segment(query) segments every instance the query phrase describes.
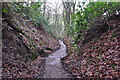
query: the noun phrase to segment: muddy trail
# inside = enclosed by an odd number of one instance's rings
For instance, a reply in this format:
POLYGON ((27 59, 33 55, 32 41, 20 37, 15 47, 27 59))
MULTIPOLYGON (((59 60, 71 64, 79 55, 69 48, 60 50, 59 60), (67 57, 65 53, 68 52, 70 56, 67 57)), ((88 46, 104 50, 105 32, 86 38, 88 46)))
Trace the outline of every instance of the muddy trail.
POLYGON ((46 58, 45 70, 45 74, 44 74, 43 78, 70 78, 70 74, 65 71, 62 66, 61 59, 67 55, 66 52, 66 46, 60 39, 59 41, 60 45, 61 45, 60 49, 56 51, 50 55, 46 58))

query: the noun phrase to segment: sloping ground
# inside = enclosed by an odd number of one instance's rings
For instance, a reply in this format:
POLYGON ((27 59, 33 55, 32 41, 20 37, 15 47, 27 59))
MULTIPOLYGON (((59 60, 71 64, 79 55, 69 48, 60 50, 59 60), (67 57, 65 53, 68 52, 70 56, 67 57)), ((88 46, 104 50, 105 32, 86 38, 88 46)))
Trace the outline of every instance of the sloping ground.
POLYGON ((13 23, 16 23, 18 25, 17 27, 22 30, 25 34, 24 35, 16 30, 17 29, 13 29, 9 23, 5 22, 7 21, 3 19, 2 28, 3 26, 2 35, 2 44, 3 42, 2 49, 2 69, 3 67, 2 73, 2 77, 5 78, 39 78, 43 76, 44 70, 43 64, 45 59, 42 57, 39 56, 46 56, 56 50, 59 49, 59 45, 58 41, 49 34, 39 28, 36 28, 29 20, 25 21, 27 19, 25 19, 19 15, 13 15, 15 16, 11 19, 14 19, 13 23))
POLYGON ((113 19, 109 21, 109 24, 114 28, 110 30, 107 30, 105 33, 101 34, 100 39, 96 40, 92 40, 83 45, 81 44, 83 43, 79 43, 80 46, 85 46, 78 51, 80 52, 71 53, 70 56, 67 57, 63 59, 64 67, 66 67, 65 69, 69 71, 74 76, 78 78, 120 78, 120 19, 118 16, 115 20, 113 19))
POLYGON ((54 51, 59 48, 59 43, 58 45, 59 42, 54 38, 53 37, 53 36, 43 30, 43 27, 41 26, 37 27, 39 26, 35 27, 32 23, 32 22, 29 21, 29 20, 22 17, 18 14, 16 14, 14 19, 15 19, 17 23, 25 34, 29 36, 31 40, 31 43, 28 38, 24 37, 23 38, 24 43, 28 46, 30 47, 28 48, 30 48, 34 47, 30 45, 34 45, 35 48, 40 50, 43 49, 47 49, 48 48, 52 51, 54 51))
POLYGON ((31 53, 30 53, 29 49, 27 49, 23 43, 24 42, 20 39, 20 35, 17 33, 11 28, 10 27, 6 22, 1 23, 4 25, 2 25, 3 27, 3 37, 2 44, 3 42, 2 51, 2 69, 3 67, 2 73, 2 77, 5 78, 16 78, 31 77, 37 77, 42 76, 43 72, 41 71, 43 68, 43 66, 41 64, 43 61, 42 57, 38 64, 37 66, 33 67, 31 66, 33 65, 28 64, 31 62, 32 63, 31 59, 30 58, 31 53), (37 67, 39 68, 34 68, 37 67))

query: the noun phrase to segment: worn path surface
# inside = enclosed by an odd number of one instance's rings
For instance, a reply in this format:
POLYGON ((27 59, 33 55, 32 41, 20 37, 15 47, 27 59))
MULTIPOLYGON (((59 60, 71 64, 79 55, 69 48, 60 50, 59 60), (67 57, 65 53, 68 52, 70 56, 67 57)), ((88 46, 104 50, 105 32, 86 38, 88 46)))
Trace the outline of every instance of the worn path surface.
POLYGON ((66 56, 66 47, 64 43, 60 40, 59 41, 60 45, 61 45, 60 49, 48 56, 46 60, 45 70, 45 74, 44 74, 43 78, 69 78, 69 75, 71 74, 69 74, 64 70, 62 66, 61 61, 60 59, 66 56))

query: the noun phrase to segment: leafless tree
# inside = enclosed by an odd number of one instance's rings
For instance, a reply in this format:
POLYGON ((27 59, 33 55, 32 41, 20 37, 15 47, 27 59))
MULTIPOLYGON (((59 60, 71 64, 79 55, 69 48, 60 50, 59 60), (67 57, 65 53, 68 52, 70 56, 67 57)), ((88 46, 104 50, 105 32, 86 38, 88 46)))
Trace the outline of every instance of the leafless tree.
POLYGON ((46 0, 44 0, 43 3, 43 16, 45 16, 46 8, 46 0))
POLYGON ((64 6, 63 16, 65 20, 64 19, 64 23, 71 24, 71 15, 75 13, 75 10, 76 0, 71 1, 67 0, 66 1, 62 0, 63 8, 64 6))

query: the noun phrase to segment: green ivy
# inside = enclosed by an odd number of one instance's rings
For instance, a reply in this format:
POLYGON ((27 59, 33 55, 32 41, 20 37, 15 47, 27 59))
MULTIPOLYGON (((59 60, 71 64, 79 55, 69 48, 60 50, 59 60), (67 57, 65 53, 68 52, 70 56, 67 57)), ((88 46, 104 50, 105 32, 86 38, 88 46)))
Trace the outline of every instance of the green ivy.
POLYGON ((4 13, 8 13, 8 10, 7 9, 3 9, 2 12, 4 13))
POLYGON ((86 3, 78 4, 79 9, 75 11, 77 12, 76 13, 72 15, 72 24, 69 25, 66 30, 68 34, 72 36, 74 39, 74 40, 78 41, 80 38, 80 36, 82 40, 82 37, 85 33, 90 27, 91 26, 99 19, 100 21, 100 19, 104 19, 108 17, 117 11, 120 12, 118 11, 120 7, 120 3, 118 2, 90 2, 90 3, 86 5, 87 6, 83 8, 83 6, 81 6, 85 4, 86 3), (106 13, 106 15, 104 15, 102 14, 106 13))

